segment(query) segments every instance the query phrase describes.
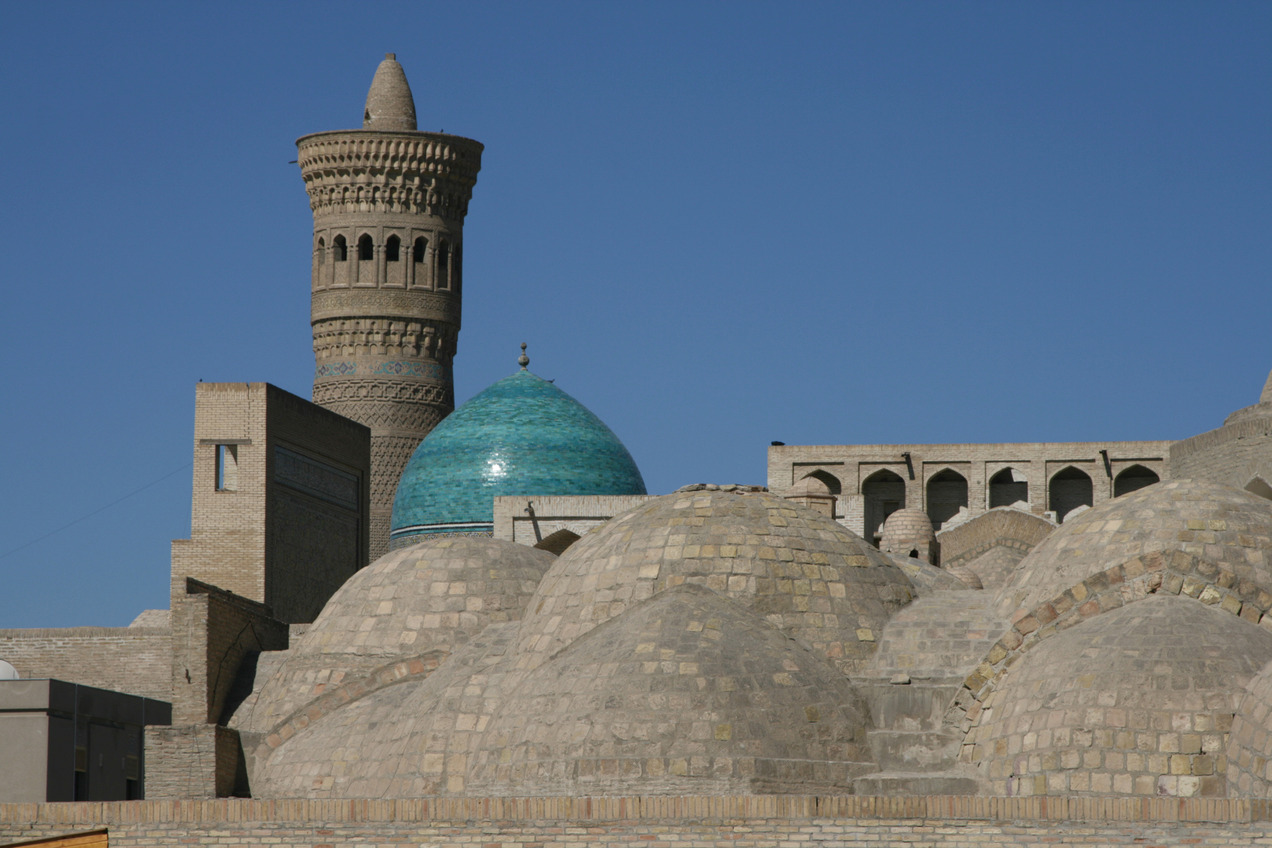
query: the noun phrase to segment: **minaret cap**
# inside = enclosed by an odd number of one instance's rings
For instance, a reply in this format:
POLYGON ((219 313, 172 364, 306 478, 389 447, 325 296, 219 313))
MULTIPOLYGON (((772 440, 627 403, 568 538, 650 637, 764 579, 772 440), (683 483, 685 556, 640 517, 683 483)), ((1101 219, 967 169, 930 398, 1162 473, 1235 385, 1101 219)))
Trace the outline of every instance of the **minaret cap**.
POLYGON ((388 53, 377 69, 367 96, 364 112, 363 129, 386 131, 417 131, 417 122, 412 93, 402 67, 397 61, 394 53, 388 53))
POLYGON ((522 370, 527 370, 529 359, 526 353, 527 344, 523 342, 521 345, 521 353, 517 360, 522 370))

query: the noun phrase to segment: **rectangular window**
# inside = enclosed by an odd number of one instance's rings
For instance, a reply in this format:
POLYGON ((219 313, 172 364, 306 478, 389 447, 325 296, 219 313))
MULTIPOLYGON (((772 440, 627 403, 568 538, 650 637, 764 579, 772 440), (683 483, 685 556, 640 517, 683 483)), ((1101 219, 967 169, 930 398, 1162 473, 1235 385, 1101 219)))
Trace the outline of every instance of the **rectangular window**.
POLYGON ((216 444, 216 453, 215 486, 217 491, 237 491, 238 485, 238 467, 237 454, 238 444, 216 444))

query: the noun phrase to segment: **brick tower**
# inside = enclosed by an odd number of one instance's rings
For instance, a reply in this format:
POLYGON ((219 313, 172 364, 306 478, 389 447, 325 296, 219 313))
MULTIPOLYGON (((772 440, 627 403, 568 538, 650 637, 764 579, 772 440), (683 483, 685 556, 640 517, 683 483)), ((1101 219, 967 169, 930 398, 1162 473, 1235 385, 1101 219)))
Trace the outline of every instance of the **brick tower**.
POLYGON ((401 65, 389 53, 376 70, 366 101, 362 129, 316 133, 297 139, 298 158, 314 218, 311 319, 316 363, 313 401, 371 428, 370 551, 372 561, 387 551, 391 509, 399 475, 417 444, 454 406, 452 367, 461 320, 463 223, 479 169, 483 144, 446 133, 418 132, 412 94, 401 65))

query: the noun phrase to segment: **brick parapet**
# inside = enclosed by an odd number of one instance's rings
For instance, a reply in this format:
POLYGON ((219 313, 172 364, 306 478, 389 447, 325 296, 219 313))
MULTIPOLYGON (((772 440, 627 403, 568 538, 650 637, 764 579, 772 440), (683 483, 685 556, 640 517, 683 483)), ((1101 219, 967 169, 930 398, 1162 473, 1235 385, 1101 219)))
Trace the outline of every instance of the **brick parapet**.
POLYGON ((0 658, 11 663, 23 678, 53 678, 109 690, 166 701, 171 701, 170 661, 172 640, 170 628, 121 627, 78 627, 70 628, 0 629, 0 658))
POLYGON ((995 845, 1204 845, 1221 846, 1272 845, 1269 801, 1250 799, 1191 799, 1080 797, 1013 798, 972 796, 741 796, 713 797, 660 796, 595 798, 575 797, 311 801, 206 800, 0 805, 0 841, 29 840, 106 826, 113 846, 222 845, 267 844, 288 848, 311 848, 341 844, 443 844, 455 846, 627 846, 635 843, 660 848, 837 845, 986 846, 995 845))

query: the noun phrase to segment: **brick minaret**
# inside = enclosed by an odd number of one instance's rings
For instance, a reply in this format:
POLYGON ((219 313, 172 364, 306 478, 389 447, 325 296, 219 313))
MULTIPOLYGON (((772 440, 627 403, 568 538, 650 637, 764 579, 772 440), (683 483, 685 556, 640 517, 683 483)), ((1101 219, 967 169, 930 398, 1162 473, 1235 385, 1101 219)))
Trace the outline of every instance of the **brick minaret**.
POLYGON ((417 444, 454 406, 452 367, 461 319, 463 225, 484 146, 473 140, 448 134, 417 131, 413 97, 400 63, 389 53, 376 72, 367 98, 362 129, 316 133, 298 139, 298 158, 314 218, 311 315, 316 363, 313 401, 371 428, 372 452, 370 552, 372 560, 387 551, 391 508, 399 475, 417 444))

